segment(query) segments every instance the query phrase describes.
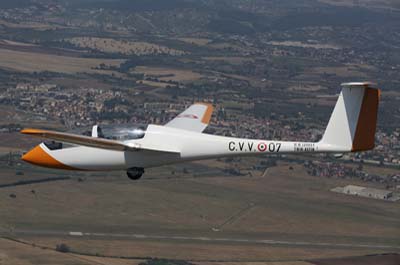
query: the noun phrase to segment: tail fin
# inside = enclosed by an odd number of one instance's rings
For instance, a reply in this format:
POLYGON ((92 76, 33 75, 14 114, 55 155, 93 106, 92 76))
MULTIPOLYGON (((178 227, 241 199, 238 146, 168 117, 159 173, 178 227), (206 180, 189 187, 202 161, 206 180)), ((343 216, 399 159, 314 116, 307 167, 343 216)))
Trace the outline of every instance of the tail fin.
POLYGON ((372 83, 345 83, 341 85, 343 87, 321 141, 321 144, 329 146, 332 151, 336 150, 352 152, 363 151, 373 149, 375 145, 375 137, 377 118, 377 114, 380 95, 380 90, 372 87, 372 83))

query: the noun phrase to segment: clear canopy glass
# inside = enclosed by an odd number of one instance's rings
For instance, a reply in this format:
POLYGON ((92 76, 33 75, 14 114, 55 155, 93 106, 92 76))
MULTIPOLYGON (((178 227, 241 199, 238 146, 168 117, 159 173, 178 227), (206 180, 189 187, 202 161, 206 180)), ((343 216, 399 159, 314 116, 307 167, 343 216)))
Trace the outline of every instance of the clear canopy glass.
POLYGON ((108 126, 99 126, 98 129, 98 137, 101 138, 123 141, 127 140, 140 139, 144 137, 147 126, 140 125, 136 125, 118 126, 106 125, 108 126))
POLYGON ((96 133, 98 138, 102 138, 121 141, 139 139, 143 138, 145 134, 146 128, 147 130, 147 125, 139 124, 134 125, 130 124, 124 125, 97 125, 97 127, 94 126, 90 128, 81 129, 80 134, 88 136, 95 136, 96 133))
MULTIPOLYGON (((121 141, 140 139, 144 137, 148 125, 138 124, 134 125, 130 124, 122 125, 113 125, 97 125, 90 127, 84 127, 80 128, 70 131, 70 133, 81 135, 121 141)), ((45 141, 44 144, 51 150, 55 150, 69 148, 77 145, 67 143, 63 143, 49 140, 51 141, 45 141)))

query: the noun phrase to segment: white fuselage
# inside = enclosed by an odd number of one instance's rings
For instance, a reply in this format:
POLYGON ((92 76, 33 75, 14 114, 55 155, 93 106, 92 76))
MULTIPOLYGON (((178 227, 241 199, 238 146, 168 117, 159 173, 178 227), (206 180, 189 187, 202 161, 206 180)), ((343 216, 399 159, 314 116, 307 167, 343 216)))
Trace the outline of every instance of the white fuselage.
POLYGON ((51 156, 58 161, 73 168, 83 170, 124 170, 135 167, 147 168, 188 161, 221 157, 251 155, 259 155, 283 153, 324 152, 345 152, 349 151, 319 143, 307 142, 294 142, 280 141, 258 140, 228 137, 199 133, 178 129, 155 125, 149 125, 144 138, 135 140, 130 140, 123 143, 130 146, 152 148, 155 150, 163 150, 164 152, 151 151, 147 150, 130 151, 119 151, 96 148, 83 146, 79 146, 56 150, 49 150, 43 143, 40 147, 51 156))

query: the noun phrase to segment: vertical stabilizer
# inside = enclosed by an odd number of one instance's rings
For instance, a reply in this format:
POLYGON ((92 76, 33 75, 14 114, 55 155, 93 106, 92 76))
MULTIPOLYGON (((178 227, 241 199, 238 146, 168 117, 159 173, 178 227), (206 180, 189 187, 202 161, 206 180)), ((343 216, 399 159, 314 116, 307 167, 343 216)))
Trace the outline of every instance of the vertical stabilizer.
POLYGON ((375 137, 380 90, 372 87, 372 83, 345 83, 341 86, 343 87, 336 104, 322 139, 321 143, 336 150, 352 152, 369 150, 374 148, 375 144, 375 137))

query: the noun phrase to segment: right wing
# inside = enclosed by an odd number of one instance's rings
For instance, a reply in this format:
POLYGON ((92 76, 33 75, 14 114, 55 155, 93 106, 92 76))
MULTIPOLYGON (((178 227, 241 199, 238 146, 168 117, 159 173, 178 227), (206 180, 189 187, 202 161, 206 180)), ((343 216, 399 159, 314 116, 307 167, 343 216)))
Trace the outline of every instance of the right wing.
POLYGON ((185 110, 172 120, 168 122, 165 126, 170 127, 187 130, 197 132, 202 132, 208 125, 210 121, 212 114, 213 110, 213 106, 211 104, 203 103, 195 103, 185 110))

